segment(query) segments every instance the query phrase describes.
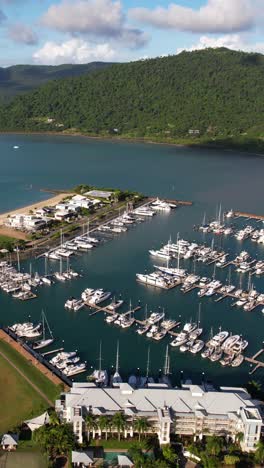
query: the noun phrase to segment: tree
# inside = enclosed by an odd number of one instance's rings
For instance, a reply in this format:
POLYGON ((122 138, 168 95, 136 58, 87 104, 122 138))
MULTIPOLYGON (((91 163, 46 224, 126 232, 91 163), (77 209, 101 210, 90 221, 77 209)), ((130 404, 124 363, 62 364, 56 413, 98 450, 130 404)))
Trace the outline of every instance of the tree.
POLYGON ((236 455, 225 455, 224 460, 225 465, 235 465, 240 462, 240 457, 236 455))
POLYGON ((75 439, 71 424, 49 425, 45 425, 34 431, 33 435, 33 439, 41 448, 43 450, 47 452, 52 460, 55 460, 57 456, 62 455, 67 455, 74 448, 75 444, 75 439))
POLYGON ((164 445, 162 448, 162 453, 165 460, 167 462, 172 466, 174 467, 178 466, 178 456, 174 450, 171 445, 164 445))
POLYGON ((238 446, 240 446, 241 443, 244 439, 244 433, 242 432, 238 432, 235 436, 235 441, 238 446))
POLYGON ((133 426, 135 431, 138 432, 139 442, 141 439, 141 435, 146 433, 146 432, 149 427, 149 423, 146 417, 140 417, 135 420, 133 426))
POLYGON ((100 429, 101 433, 107 428, 108 420, 109 419, 105 416, 103 415, 99 417, 97 421, 97 427, 100 429))
POLYGON ((263 442, 262 440, 257 443, 255 455, 255 461, 260 464, 263 465, 264 463, 264 440, 263 442))
POLYGON ((56 426, 60 424, 60 422, 59 418, 57 414, 53 409, 49 414, 50 425, 56 426))
POLYGON ((123 432, 127 426, 126 418, 124 414, 120 411, 115 413, 112 419, 112 426, 117 430, 118 434, 118 440, 120 440, 121 431, 122 432, 123 432))
POLYGON ((146 456, 145 458, 145 456, 140 446, 136 444, 132 444, 128 452, 129 457, 132 459, 136 467, 137 466, 144 466, 146 456))
POLYGON ((216 457, 221 453, 223 446, 223 442, 222 438, 215 436, 211 436, 207 438, 206 445, 206 452, 211 455, 216 457))
POLYGON ((209 456, 206 452, 202 452, 200 456, 202 461, 202 466, 205 468, 217 468, 220 466, 220 462, 217 457, 210 455, 209 456))
POLYGON ((254 380, 250 380, 252 381, 249 381, 246 387, 248 391, 252 397, 253 398, 259 398, 262 393, 262 387, 260 383, 254 380))
POLYGON ((96 423, 94 415, 92 413, 88 413, 85 418, 85 422, 86 426, 87 434, 88 441, 90 441, 90 434, 91 430, 92 430, 96 427, 96 423))

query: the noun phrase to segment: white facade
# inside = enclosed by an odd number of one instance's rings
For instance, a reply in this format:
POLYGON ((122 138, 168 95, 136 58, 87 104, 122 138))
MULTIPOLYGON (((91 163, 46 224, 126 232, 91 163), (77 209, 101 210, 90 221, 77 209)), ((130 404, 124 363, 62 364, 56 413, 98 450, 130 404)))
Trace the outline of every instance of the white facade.
MULTIPOLYGON (((71 392, 61 395, 61 399, 56 401, 56 411, 63 420, 73 424, 73 428, 79 442, 83 443, 83 434, 85 430, 85 417, 89 412, 96 416, 112 416, 117 412, 123 412, 127 419, 128 426, 124 432, 124 437, 133 436, 133 423, 137 417, 147 417, 150 426, 147 432, 156 433, 161 444, 169 444, 171 434, 191 435, 195 438, 210 435, 218 435, 234 439, 238 433, 242 432, 244 436, 242 443, 243 450, 252 451, 260 438, 262 419, 257 405, 252 401, 250 396, 244 388, 222 388, 218 391, 210 389, 209 391, 202 386, 185 385, 180 389, 172 389, 163 384, 155 385, 140 389, 135 389, 128 384, 124 383, 118 388, 97 388, 93 383, 74 383, 71 392)), ((97 431, 93 429, 94 435, 97 431)))
POLYGON ((18 215, 13 215, 8 218, 7 225, 13 228, 22 230, 33 231, 43 228, 50 222, 50 219, 36 216, 35 215, 17 214, 18 215))

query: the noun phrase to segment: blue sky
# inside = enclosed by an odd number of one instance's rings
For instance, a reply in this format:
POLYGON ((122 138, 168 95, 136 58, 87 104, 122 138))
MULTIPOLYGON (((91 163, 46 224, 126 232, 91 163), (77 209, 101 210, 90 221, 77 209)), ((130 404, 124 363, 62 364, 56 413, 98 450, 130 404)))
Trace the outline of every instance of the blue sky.
POLYGON ((264 52, 264 0, 94 0, 0 0, 0 67, 21 63, 52 64, 71 63, 85 63, 96 60, 109 61, 125 61, 148 57, 179 53, 183 49, 188 50, 224 46, 235 49, 264 52))

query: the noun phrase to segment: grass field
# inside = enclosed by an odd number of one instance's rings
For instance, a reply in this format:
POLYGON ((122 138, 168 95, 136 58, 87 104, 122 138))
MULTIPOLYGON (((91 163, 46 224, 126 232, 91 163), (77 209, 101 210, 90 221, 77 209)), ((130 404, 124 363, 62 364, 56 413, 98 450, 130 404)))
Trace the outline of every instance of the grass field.
POLYGON ((48 466, 45 455, 40 452, 22 452, 24 453, 18 452, 5 453, 0 455, 0 468, 16 468, 24 466, 26 468, 47 468, 48 466))
MULTIPOLYGON (((0 355, 0 388, 1 406, 0 429, 0 433, 10 430, 21 423, 24 419, 28 419, 39 414, 45 410, 49 405, 13 367, 0 355)), ((0 349, 30 380, 53 402, 61 390, 57 387, 35 368, 22 356, 13 349, 6 343, 0 340, 0 349)))

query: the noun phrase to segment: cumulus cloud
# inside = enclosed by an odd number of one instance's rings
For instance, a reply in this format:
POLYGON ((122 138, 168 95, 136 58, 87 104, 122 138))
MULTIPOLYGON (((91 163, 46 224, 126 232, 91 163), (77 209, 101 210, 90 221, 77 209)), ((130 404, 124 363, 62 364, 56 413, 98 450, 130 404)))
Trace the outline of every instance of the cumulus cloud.
POLYGON ((51 5, 42 18, 42 23, 46 26, 61 32, 69 33, 73 35, 84 34, 111 39, 122 40, 125 45, 132 48, 144 46, 148 39, 147 35, 139 29, 129 27, 126 23, 126 19, 122 9, 121 1, 117 0, 76 0, 73 2, 70 0, 63 0, 58 4, 51 5))
POLYGON ((60 44, 51 41, 44 44, 44 46, 33 54, 33 58, 36 63, 46 65, 44 64, 56 65, 68 63, 80 64, 95 61, 112 61, 116 56, 116 51, 107 43, 97 44, 93 44, 78 38, 73 38, 60 44))
POLYGON ((36 33, 29 27, 20 23, 16 23, 18 24, 11 25, 8 30, 8 34, 9 38, 13 40, 14 42, 23 43, 27 45, 36 45, 38 42, 38 37, 36 33))
POLYGON ((251 44, 246 41, 241 35, 237 34, 231 34, 219 37, 215 37, 201 36, 198 42, 187 48, 178 48, 176 53, 180 53, 184 50, 188 51, 201 50, 207 48, 214 48, 225 47, 234 50, 241 50, 249 52, 259 52, 264 53, 264 42, 262 42, 251 44))
POLYGON ((168 29, 169 28, 184 31, 189 31, 195 33, 229 33, 243 31, 251 29, 255 24, 256 19, 255 0, 207 0, 207 3, 198 9, 187 8, 175 3, 171 3, 168 8, 158 7, 151 10, 147 8, 135 8, 130 10, 130 16, 139 21, 160 28, 168 29))

